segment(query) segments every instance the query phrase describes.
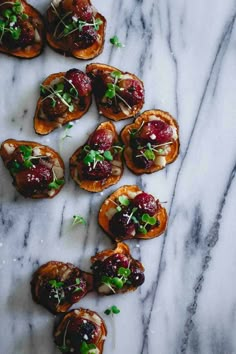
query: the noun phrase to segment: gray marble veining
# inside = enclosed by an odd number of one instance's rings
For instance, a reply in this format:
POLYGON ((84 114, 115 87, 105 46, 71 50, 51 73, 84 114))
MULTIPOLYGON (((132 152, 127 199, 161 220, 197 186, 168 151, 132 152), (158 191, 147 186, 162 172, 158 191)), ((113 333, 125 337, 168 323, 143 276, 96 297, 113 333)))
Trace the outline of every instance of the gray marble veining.
MULTIPOLYGON (((235 206, 236 137, 236 106, 235 102, 236 82, 236 1, 207 0, 203 1, 165 0, 95 1, 94 4, 107 19, 108 24, 104 52, 94 62, 107 63, 136 74, 144 80, 146 96, 144 109, 159 108, 168 111, 177 118, 180 128, 181 149, 179 158, 164 170, 151 175, 136 177, 127 170, 118 185, 137 183, 148 192, 152 192, 162 201, 168 201, 169 225, 165 235, 150 241, 129 242, 134 257, 140 258, 146 268, 146 281, 138 291, 120 296, 100 297, 90 294, 80 302, 78 306, 92 308, 101 314, 110 305, 115 304, 122 310, 113 323, 109 318, 105 318, 108 328, 108 336, 103 354, 178 354, 236 354, 236 286, 235 235, 236 229, 235 206), (126 46, 120 50, 111 46, 109 40, 115 33, 126 46)), ((50 260, 59 260, 72 262, 89 271, 89 260, 98 248, 102 250, 111 246, 110 240, 105 236, 97 224, 97 213, 102 200, 118 186, 94 195, 80 190, 67 175, 67 184, 55 199, 38 201, 26 200, 15 191, 8 174, 1 162, 0 171, 0 258, 1 289, 0 303, 1 309, 0 352, 6 354, 49 354, 58 353, 51 336, 55 318, 31 300, 29 283, 32 273, 38 266, 50 260), (75 213, 83 215, 89 221, 88 225, 71 228, 71 218, 75 213)), ((1 86, 0 103, 1 141, 10 138, 34 140, 51 146, 60 152, 68 168, 68 158, 103 118, 98 116, 94 103, 87 114, 75 124, 71 132, 72 138, 61 142, 64 130, 57 130, 48 136, 40 137, 34 133, 32 121, 40 82, 49 74, 77 67, 84 70, 86 63, 58 55, 46 46, 43 55, 31 61, 25 61, 0 55, 0 78, 1 86)), ((29 1, 43 13, 48 5, 48 1, 29 1)), ((125 122, 117 124, 119 130, 125 122)))

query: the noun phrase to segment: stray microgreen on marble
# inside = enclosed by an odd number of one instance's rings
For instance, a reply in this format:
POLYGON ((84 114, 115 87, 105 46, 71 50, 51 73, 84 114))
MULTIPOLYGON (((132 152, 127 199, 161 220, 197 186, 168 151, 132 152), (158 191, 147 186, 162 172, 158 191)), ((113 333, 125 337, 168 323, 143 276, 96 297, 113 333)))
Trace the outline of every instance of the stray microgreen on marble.
POLYGON ((120 313, 120 309, 116 306, 114 305, 110 307, 105 310, 104 313, 107 315, 119 314, 120 313))
POLYGON ((73 127, 73 124, 72 123, 68 123, 65 127, 64 134, 62 138, 61 138, 63 142, 66 138, 72 138, 72 136, 68 134, 69 130, 73 127))
POLYGON ((110 43, 116 47, 119 48, 126 47, 124 46, 126 45, 122 44, 117 35, 115 35, 111 38, 110 39, 110 43))
POLYGON ((86 225, 86 221, 82 216, 78 215, 74 215, 73 218, 72 226, 73 224, 73 226, 79 224, 86 225))

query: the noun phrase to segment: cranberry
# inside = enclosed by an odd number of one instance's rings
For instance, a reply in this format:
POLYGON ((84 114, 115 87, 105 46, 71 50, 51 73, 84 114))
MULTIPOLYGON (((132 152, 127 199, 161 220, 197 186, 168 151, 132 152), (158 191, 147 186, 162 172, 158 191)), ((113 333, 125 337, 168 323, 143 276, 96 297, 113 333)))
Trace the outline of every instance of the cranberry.
POLYGON ((93 16, 93 9, 88 0, 73 0, 73 3, 74 13, 79 19, 84 21, 87 22, 91 21, 93 16))
POLYGON ((42 109, 45 114, 46 114, 48 119, 53 119, 54 117, 62 115, 66 112, 68 108, 59 98, 55 96, 53 99, 49 98, 44 99, 42 103, 42 109))
POLYGON ((109 222, 109 229, 112 234, 118 237, 122 237, 129 236, 133 237, 135 234, 136 228, 135 224, 131 218, 130 219, 130 214, 131 212, 129 208, 125 209, 125 207, 122 211, 118 212, 113 216, 109 222))
POLYGON ((138 104, 143 101, 144 97, 144 91, 142 86, 140 82, 136 80, 130 79, 120 80, 119 85, 120 89, 119 94, 131 107, 138 104))
POLYGON ((111 175, 112 171, 112 166, 110 162, 105 160, 104 161, 100 161, 95 164, 95 168, 92 163, 88 165, 84 164, 82 168, 82 174, 85 179, 96 181, 97 180, 102 180, 107 178, 111 175))
POLYGON ((133 149, 132 154, 132 158, 133 162, 137 168, 146 169, 150 168, 153 164, 153 160, 149 160, 144 156, 145 149, 133 149))
POLYGON ((136 287, 142 285, 144 282, 145 278, 144 274, 139 268, 131 266, 131 273, 129 277, 130 282, 131 280, 132 285, 136 287))
POLYGON ((78 92, 79 96, 87 96, 92 93, 92 88, 91 79, 83 72, 75 68, 68 71, 67 71, 65 76, 66 80, 65 87, 68 91, 74 86, 78 92), (69 82, 72 84, 71 86, 69 83, 69 82))
POLYGON ((129 264, 129 259, 125 255, 118 253, 116 253, 105 259, 102 266, 103 274, 104 275, 112 277, 117 276, 118 272, 118 269, 121 267, 128 268, 129 264))
POLYGON ((151 216, 155 215, 155 212, 156 214, 158 208, 157 205, 155 198, 150 194, 143 192, 139 194, 133 199, 133 205, 137 207, 141 213, 147 213, 151 216))
POLYGON ((39 164, 30 168, 23 170, 19 172, 15 175, 15 182, 17 186, 22 192, 24 194, 29 196, 35 193, 40 192, 47 188, 49 183, 53 181, 53 174, 51 169, 43 165, 39 164))
POLYGON ((96 31, 90 26, 84 26, 80 32, 75 32, 74 45, 75 49, 85 49, 91 46, 96 42, 98 35, 96 31))
POLYGON ((159 120, 155 120, 155 121, 146 122, 143 126, 140 132, 139 137, 142 141, 144 144, 149 142, 152 143, 161 144, 169 142, 171 140, 173 133, 172 127, 163 121, 159 120))
POLYGON ((19 40, 19 45, 24 48, 25 47, 32 44, 35 40, 35 31, 33 25, 28 21, 22 21, 21 23, 20 21, 21 32, 19 40))
POLYGON ((79 318, 74 318, 70 320, 68 327, 67 335, 67 339, 71 341, 71 346, 75 348, 75 352, 76 352, 80 353, 81 343, 85 341, 85 342, 90 343, 95 342, 97 339, 98 333, 97 326, 92 322, 87 319, 79 318))
POLYGON ((114 135, 112 131, 108 129, 106 129, 100 128, 102 129, 97 129, 90 137, 88 141, 88 145, 90 145, 91 149, 104 151, 110 149, 112 145, 114 139, 114 135))

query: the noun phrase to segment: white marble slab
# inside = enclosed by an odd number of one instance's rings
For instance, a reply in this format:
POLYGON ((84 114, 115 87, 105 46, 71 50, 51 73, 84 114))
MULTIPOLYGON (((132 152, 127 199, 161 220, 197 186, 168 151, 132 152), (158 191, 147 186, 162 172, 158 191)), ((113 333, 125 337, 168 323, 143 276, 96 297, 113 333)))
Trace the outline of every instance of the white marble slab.
MULTIPOLYGON (((102 314, 107 307, 115 303, 122 311, 115 319, 115 331, 109 318, 105 318, 109 333, 103 354, 173 354, 177 353, 200 354, 236 354, 236 291, 235 222, 236 120, 236 28, 235 24, 236 0, 168 0, 97 1, 93 3, 108 20, 105 50, 94 62, 104 62, 135 73, 143 79, 146 90, 145 109, 159 108, 168 111, 177 118, 180 126, 181 150, 178 160, 164 170, 149 176, 136 177, 127 170, 119 184, 135 183, 159 197, 161 201, 168 201, 167 206, 170 218, 168 230, 165 235, 153 240, 140 242, 129 242, 134 256, 141 259, 146 269, 146 281, 139 291, 120 296, 104 297, 89 295, 78 304, 92 309, 102 314), (109 38, 116 34, 126 44, 125 48, 117 49, 110 45, 109 38)), ((23 198, 13 189, 8 173, 0 162, 0 247, 1 305, 0 352, 6 354, 48 354, 59 353, 53 343, 51 334, 55 318, 31 300, 29 283, 32 273, 38 266, 50 260, 70 261, 89 271, 89 258, 99 249, 110 247, 111 243, 97 225, 97 213, 102 200, 118 186, 94 195, 80 190, 68 176, 66 186, 54 200, 31 201, 23 198), (70 222, 74 213, 83 215, 89 221, 88 225, 71 229, 70 222)), ((86 62, 64 57, 46 47, 43 55, 31 61, 23 61, 0 54, 0 141, 10 138, 34 140, 47 144, 60 151, 68 168, 68 158, 103 118, 99 118, 94 104, 87 114, 70 131, 72 138, 66 140, 62 146, 60 140, 64 131, 58 130, 45 137, 39 137, 34 133, 32 121, 40 82, 49 74, 74 67, 85 69, 86 62)), ((30 0, 42 13, 47 8, 48 0, 30 0)), ((119 129, 126 123, 118 123, 119 129)))

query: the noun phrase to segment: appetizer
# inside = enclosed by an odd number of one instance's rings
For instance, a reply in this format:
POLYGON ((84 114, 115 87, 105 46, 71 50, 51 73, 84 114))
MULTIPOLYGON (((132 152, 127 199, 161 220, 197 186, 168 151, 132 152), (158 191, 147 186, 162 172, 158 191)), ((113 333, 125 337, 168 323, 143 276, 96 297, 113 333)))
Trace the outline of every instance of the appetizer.
POLYGON ((98 109, 100 114, 115 121, 129 118, 134 116, 141 110, 144 103, 144 87, 142 81, 135 75, 127 72, 123 72, 114 67, 103 64, 94 63, 87 65, 86 70, 87 74, 91 77, 93 85, 93 91, 98 109))
POLYGON ((137 175, 145 173, 151 173, 163 169, 168 164, 172 163, 177 157, 179 153, 179 140, 178 125, 175 119, 168 113, 158 110, 150 110, 143 113, 131 124, 125 126, 121 133, 121 138, 125 146, 124 155, 125 161, 128 168, 137 175))
POLYGON ((91 97, 92 87, 90 78, 83 72, 75 68, 67 71, 53 74, 46 78, 40 86, 40 97, 37 103, 37 106, 34 118, 34 128, 36 132, 41 135, 45 135, 51 132, 55 129, 64 125, 71 121, 81 118, 87 111, 91 104, 91 97))
POLYGON ((87 309, 80 308, 71 311, 65 315, 56 327, 54 331, 54 340, 59 350, 63 353, 86 354, 102 354, 105 338, 106 340, 107 331, 105 323, 101 317, 95 312, 87 309))
POLYGON ((155 199, 152 195, 141 191, 137 185, 127 185, 121 187, 107 198, 103 203, 100 209, 98 219, 99 224, 112 240, 119 241, 129 239, 149 239, 157 237, 165 231, 167 224, 168 217, 165 208, 162 207, 159 201, 155 199))
POLYGON ((8 139, 2 143, 0 150, 0 154, 6 167, 9 171, 13 179, 13 184, 19 193, 26 197, 39 199, 42 198, 52 198, 56 196, 64 185, 64 163, 59 154, 49 147, 32 141, 19 141, 12 139, 8 139))
POLYGON ((126 244, 122 243, 118 243, 114 250, 106 250, 96 254, 96 255, 91 258, 93 274, 94 276, 94 286, 98 293, 104 295, 110 295, 132 291, 136 290, 140 286, 144 283, 145 278, 144 273, 144 268, 141 262, 132 258, 129 248, 126 244))
POLYGON ((70 159, 70 170, 71 176, 80 187, 91 192, 99 192, 117 183, 120 179, 123 173, 123 165, 121 157, 123 148, 120 144, 118 136, 114 125, 110 122, 105 122, 100 124, 97 128, 89 137, 86 143, 81 147, 76 150, 70 159))
POLYGON ((42 52, 44 41, 44 23, 41 14, 24 0, 0 0, 0 52, 17 57, 28 59, 36 57, 42 52))
POLYGON ((91 3, 90 0, 52 0, 52 1, 46 15, 47 19, 47 35, 46 35, 48 43, 54 50, 64 55, 86 60, 94 58, 102 52, 104 44, 105 34, 106 20, 95 8, 91 3))
POLYGON ((72 264, 54 261, 50 261, 39 268, 33 275, 31 283, 31 288, 32 296, 35 302, 43 306, 53 313, 65 312, 75 303, 81 300, 88 292, 92 290, 93 279, 91 274, 82 271, 72 264))

